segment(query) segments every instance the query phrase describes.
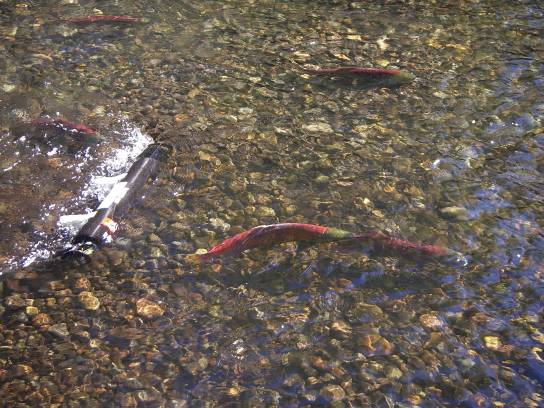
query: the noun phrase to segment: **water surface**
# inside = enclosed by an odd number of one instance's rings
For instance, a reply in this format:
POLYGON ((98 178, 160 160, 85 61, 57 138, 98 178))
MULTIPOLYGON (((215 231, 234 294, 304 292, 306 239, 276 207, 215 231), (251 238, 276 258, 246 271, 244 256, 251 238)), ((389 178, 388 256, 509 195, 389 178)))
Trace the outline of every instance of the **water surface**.
POLYGON ((539 2, 380 2, 228 1, 224 2, 122 1, 80 2, 75 1, 0 3, 0 129, 2 185, 0 210, 3 225, 0 262, 24 262, 24 256, 38 244, 45 252, 69 240, 69 235, 55 236, 58 215, 92 208, 98 197, 84 198, 89 175, 111 175, 123 169, 101 170, 117 150, 132 147, 131 131, 174 146, 175 153, 161 176, 124 221, 118 240, 83 266, 34 263, 24 271, 45 279, 6 280, 0 310, 0 395, 8 403, 108 406, 182 406, 191 405, 304 406, 334 404, 338 406, 542 406, 543 361, 542 200, 544 84, 543 47, 544 11, 539 2), (322 247, 297 251, 294 245, 248 252, 240 258, 198 267, 184 256, 252 226, 286 221, 316 223, 360 232, 377 229, 393 236, 443 245, 464 253, 470 261, 464 266, 331 252, 322 247), (361 80, 338 80, 305 76, 298 68, 306 63, 325 67, 354 65, 399 68, 415 74, 415 80, 401 86, 361 80), (29 128, 28 121, 45 115, 62 117, 98 128, 101 138, 87 145, 66 136, 29 128), (62 19, 100 13, 142 17, 141 24, 72 26, 62 19))

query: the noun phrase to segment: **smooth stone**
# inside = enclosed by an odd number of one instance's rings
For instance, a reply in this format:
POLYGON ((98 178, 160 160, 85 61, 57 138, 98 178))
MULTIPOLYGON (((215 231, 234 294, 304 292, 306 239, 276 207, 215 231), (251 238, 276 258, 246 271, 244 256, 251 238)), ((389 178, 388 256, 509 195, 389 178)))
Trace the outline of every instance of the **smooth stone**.
POLYGON ((32 319, 32 323, 36 326, 45 326, 50 324, 51 323, 51 319, 48 314, 43 313, 39 313, 32 319))
POLYGON ((329 183, 330 179, 331 178, 325 175, 320 175, 316 177, 315 182, 319 184, 325 184, 329 183))
POLYGON ((26 301, 19 294, 15 294, 10 296, 9 296, 5 299, 4 304, 5 305, 7 309, 17 309, 22 308, 26 306, 26 301))
POLYGON ((216 228, 221 230, 223 231, 227 231, 229 230, 231 226, 220 218, 211 218, 210 220, 210 224, 216 228))
POLYGON ((29 318, 27 314, 26 313, 21 311, 17 315, 17 321, 21 323, 25 323, 28 322, 29 318))
POLYGON ((336 333, 342 335, 350 335, 352 331, 351 327, 345 322, 340 320, 331 323, 330 328, 331 332, 336 333))
POLYGON ((330 402, 342 400, 346 396, 345 392, 343 388, 337 385, 333 384, 329 384, 325 386, 320 390, 320 395, 325 399, 330 402))
POLYGON ((149 250, 149 256, 152 258, 159 258, 163 256, 163 254, 160 248, 156 247, 151 247, 149 250))
POLYGON ((29 316, 36 316, 39 312, 38 308, 34 306, 27 306, 26 309, 26 314, 29 316))
POLYGON ((484 336, 484 341, 486 348, 493 350, 498 350, 501 345, 501 342, 499 338, 495 336, 484 336))
POLYGON ((315 123, 304 125, 302 126, 303 130, 305 130, 309 132, 318 133, 333 133, 333 130, 329 123, 323 122, 317 122, 315 123))
POLYGON ((403 375, 402 371, 399 368, 395 367, 387 367, 386 370, 386 375, 388 379, 396 380, 400 379, 403 375))
POLYGON ((5 84, 2 86, 2 90, 6 93, 9 93, 13 91, 17 88, 17 86, 13 84, 5 84))
POLYGON ((97 310, 100 306, 100 302, 98 298, 94 296, 91 292, 85 291, 80 293, 78 297, 80 302, 85 309, 88 310, 97 310))
POLYGON ((159 263, 157 259, 150 259, 146 261, 144 265, 147 270, 155 270, 159 268, 159 263))
POLYGON ((440 212, 443 217, 459 221, 468 221, 470 218, 467 208, 461 207, 451 206, 453 207, 445 207, 441 209, 440 208, 440 212))
POLYGON ((358 321, 363 322, 370 322, 384 318, 383 317, 383 311, 379 306, 375 305, 362 303, 357 303, 349 312, 349 318, 350 322, 358 321))
POLYGON ((56 324, 49 327, 48 332, 56 336, 61 338, 65 338, 69 336, 70 334, 67 327, 66 323, 58 323, 60 324, 56 324))
POLYGON ((147 241, 153 243, 160 243, 162 242, 161 238, 157 235, 153 233, 152 233, 147 237, 147 241))
POLYGON ((255 215, 258 217, 275 217, 276 215, 275 210, 269 207, 258 207, 255 212, 255 215))
POLYGON ((121 265, 124 260, 127 254, 121 251, 113 250, 108 253, 108 256, 111 263, 111 265, 116 266, 117 266, 121 265))
POLYGON ((253 113, 253 109, 248 107, 242 107, 238 110, 240 114, 244 115, 248 115, 252 113, 253 113))
POLYGON ((420 323, 427 329, 437 331, 443 329, 444 325, 444 322, 436 315, 432 313, 428 313, 430 314, 425 314, 420 316, 419 319, 420 323))
POLYGON ((80 290, 89 291, 91 288, 91 284, 89 280, 89 279, 82 277, 83 278, 78 278, 75 283, 75 288, 80 290))
POLYGON ((164 310, 161 306, 154 302, 144 298, 141 298, 136 303, 136 311, 138 315, 147 319, 153 319, 161 316, 164 314, 164 310))

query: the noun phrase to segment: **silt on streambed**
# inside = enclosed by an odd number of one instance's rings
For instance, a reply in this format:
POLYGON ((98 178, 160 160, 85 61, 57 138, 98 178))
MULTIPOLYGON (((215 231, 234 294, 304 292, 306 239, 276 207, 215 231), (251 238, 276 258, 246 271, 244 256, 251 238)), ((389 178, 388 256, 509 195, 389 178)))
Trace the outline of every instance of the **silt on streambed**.
MULTIPOLYGON (((46 154, 63 135, 15 148, 13 124, 39 117, 60 117, 89 126, 108 138, 119 116, 157 141, 170 143, 177 149, 166 173, 123 224, 119 240, 95 254, 90 264, 30 270, 45 279, 4 281, 0 311, 0 396, 5 404, 121 406, 247 405, 252 406, 541 406, 543 389, 542 266, 542 115, 544 111, 542 49, 543 12, 539 2, 506 3, 489 0, 445 4, 340 2, 103 2, 13 3, 0 5, 0 109, 3 177, 13 177, 2 205, 25 208, 32 200, 15 201, 22 195, 66 203, 62 191, 74 196, 71 186, 58 190, 59 183, 31 183, 35 191, 24 188, 30 174, 52 180, 66 170, 48 171, 46 154), (255 249, 238 258, 197 270, 185 257, 252 227, 280 222, 309 223, 358 232, 377 230, 393 237, 445 246, 471 256, 471 263, 464 270, 437 263, 332 252, 319 247, 303 249, 288 245, 264 251, 255 249), (415 75, 414 80, 399 87, 302 75, 296 66, 397 68, 415 75), (144 19, 146 23, 78 26, 56 22, 100 13, 144 19), (17 163, 16 150, 27 159, 17 163)), ((69 146, 55 154, 74 161, 78 146, 69 146)), ((2 223, 19 224, 21 219, 2 210, 2 223)))

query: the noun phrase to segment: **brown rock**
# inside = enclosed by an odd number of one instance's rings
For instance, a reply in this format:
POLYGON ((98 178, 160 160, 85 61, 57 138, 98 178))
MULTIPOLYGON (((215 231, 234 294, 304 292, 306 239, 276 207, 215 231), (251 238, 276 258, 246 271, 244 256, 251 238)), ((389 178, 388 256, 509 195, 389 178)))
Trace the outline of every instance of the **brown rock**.
POLYGON ((484 336, 484 341, 486 348, 493 350, 499 350, 502 344, 499 338, 495 336, 484 336))
POLYGON ((136 303, 136 311, 138 315, 147 319, 153 319, 162 316, 164 313, 164 309, 158 304, 145 298, 141 298, 136 303))
POLYGON ((393 352, 393 347, 389 341, 378 334, 367 334, 362 336, 356 341, 361 348, 364 355, 368 357, 377 356, 389 355, 393 352))
POLYGON ((79 294, 78 298, 83 307, 87 310, 97 310, 100 306, 100 302, 98 298, 94 296, 91 292, 85 291, 84 291, 79 294))
POLYGON ((444 323, 437 315, 433 313, 429 313, 429 314, 420 315, 419 320, 423 327, 424 327, 429 330, 435 331, 439 331, 443 329, 444 327, 444 323))
POLYGON ((346 395, 344 389, 338 385, 333 384, 329 384, 327 385, 326 385, 321 389, 320 394, 323 398, 330 402, 334 401, 338 401, 344 399, 346 395))
POLYGON ((334 321, 330 326, 330 330, 333 334, 342 335, 347 335, 351 334, 351 328, 346 322, 339 320, 338 321, 334 321))
POLYGON ((49 289, 53 291, 58 291, 66 288, 63 282, 58 280, 56 281, 50 281, 48 284, 49 289))
POLYGON ((32 372, 32 367, 22 364, 18 364, 13 367, 13 376, 16 377, 22 377, 26 376, 32 372))
POLYGON ((20 294, 16 294, 9 296, 5 299, 4 304, 5 305, 7 309, 17 309, 22 308, 26 306, 26 301, 22 298, 20 294))
POLYGON ((86 277, 82 277, 77 279, 74 286, 75 288, 76 289, 84 291, 90 291, 92 287, 90 282, 89 279, 85 278, 86 277))
POLYGON ((27 306, 25 310, 27 315, 30 316, 36 316, 39 312, 38 308, 34 306, 27 306))
POLYGON ((65 338, 69 337, 70 334, 66 323, 61 323, 50 326, 48 329, 48 332, 60 338, 65 338))
POLYGON ((32 323, 36 326, 45 326, 51 324, 51 321, 50 316, 44 313, 39 313, 32 319, 32 323))

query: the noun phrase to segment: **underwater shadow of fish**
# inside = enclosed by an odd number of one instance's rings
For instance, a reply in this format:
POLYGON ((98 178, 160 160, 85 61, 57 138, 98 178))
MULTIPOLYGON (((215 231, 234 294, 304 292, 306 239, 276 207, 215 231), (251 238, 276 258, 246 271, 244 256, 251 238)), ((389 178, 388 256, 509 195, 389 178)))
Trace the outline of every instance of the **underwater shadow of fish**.
MULTIPOLYGON (((310 246, 302 243, 295 253, 289 253, 280 259, 272 259, 265 265, 249 271, 234 257, 228 257, 231 261, 219 274, 210 270, 204 275, 226 287, 237 287, 241 285, 271 295, 280 295, 287 292, 293 292, 298 295, 303 293, 311 287, 328 287, 333 289, 342 283, 338 290, 344 292, 361 289, 377 289, 392 293, 400 290, 412 293, 427 293, 433 289, 455 284, 464 270, 464 265, 446 264, 438 259, 406 258, 395 261, 393 267, 383 266, 383 262, 371 257, 362 263, 354 264, 347 259, 337 259, 330 249, 331 245, 327 244, 319 250, 320 254, 317 258, 309 257, 302 252, 310 246), (241 269, 246 271, 241 274, 241 269)), ((258 253, 252 255, 257 258, 266 257, 267 249, 257 249, 258 253)))
POLYGON ((89 15, 87 16, 82 16, 65 19, 60 21, 68 24, 84 26, 93 24, 96 25, 108 24, 111 25, 121 25, 143 23, 148 22, 141 18, 123 15, 89 15))
POLYGON ((366 91, 378 88, 385 88, 396 89, 408 84, 411 80, 405 80, 393 77, 381 77, 365 78, 341 76, 343 77, 331 77, 327 78, 323 77, 312 77, 309 82, 314 86, 324 89, 332 89, 330 88, 338 89, 351 90, 366 91))
POLYGON ((455 284, 461 274, 460 269, 448 268, 437 274, 436 263, 430 262, 419 262, 409 265, 405 263, 393 270, 379 268, 371 259, 368 268, 357 267, 345 262, 327 258, 308 263, 306 267, 300 263, 288 260, 278 263, 272 263, 245 278, 233 273, 226 276, 215 277, 225 286, 236 287, 242 284, 249 288, 272 295, 280 295, 287 292, 292 292, 296 295, 307 294, 308 289, 312 287, 335 289, 341 292, 348 292, 356 290, 379 290, 392 295, 404 292, 412 294, 425 294, 437 288, 444 288, 455 284))
POLYGON ((0 275, 0 297, 4 297, 12 293, 32 293, 37 294, 50 292, 49 283, 56 280, 65 279, 69 281, 70 279, 75 280, 82 272, 81 268, 86 266, 77 260, 67 261, 61 261, 57 259, 50 259, 45 261, 36 263, 24 268, 12 270, 0 275))
POLYGON ((379 87, 397 87, 409 83, 415 78, 414 75, 408 72, 395 69, 369 68, 361 67, 342 67, 328 68, 310 69, 302 67, 297 68, 304 73, 312 76, 311 83, 322 85, 331 84, 338 88, 339 87, 350 89, 356 88, 361 90, 379 87))

